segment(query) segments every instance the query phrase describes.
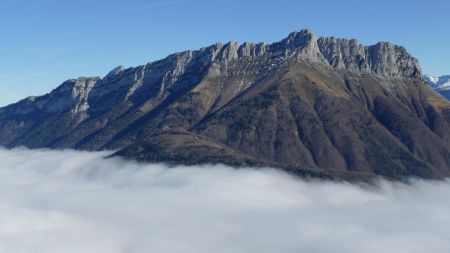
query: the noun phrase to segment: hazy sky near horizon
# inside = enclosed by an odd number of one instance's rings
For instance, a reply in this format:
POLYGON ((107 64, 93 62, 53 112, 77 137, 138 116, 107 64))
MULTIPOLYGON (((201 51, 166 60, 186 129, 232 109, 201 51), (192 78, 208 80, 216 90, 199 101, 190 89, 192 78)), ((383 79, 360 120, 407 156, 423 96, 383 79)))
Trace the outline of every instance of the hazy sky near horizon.
POLYGON ((319 36, 330 36, 354 38, 365 44, 373 44, 379 41, 388 41, 405 46, 412 55, 419 59, 425 73, 437 75, 450 74, 450 35, 447 31, 450 23, 448 16, 450 2, 442 0, 415 1, 369 0, 326 1, 283 0, 274 1, 238 0, 219 1, 211 0, 95 0, 60 1, 56 0, 0 0, 0 106, 16 101, 27 96, 47 93, 65 80, 82 76, 102 76, 118 65, 129 67, 138 65, 162 58, 173 52, 203 47, 217 42, 238 41, 265 42, 270 43, 281 39, 291 32, 305 28, 312 29, 319 36))

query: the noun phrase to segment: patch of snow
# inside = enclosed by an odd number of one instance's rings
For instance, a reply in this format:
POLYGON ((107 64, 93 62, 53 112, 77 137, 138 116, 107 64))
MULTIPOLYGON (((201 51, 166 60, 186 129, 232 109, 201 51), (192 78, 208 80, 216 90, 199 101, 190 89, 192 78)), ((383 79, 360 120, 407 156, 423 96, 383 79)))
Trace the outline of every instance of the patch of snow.
POLYGON ((436 76, 427 75, 426 74, 424 78, 431 87, 436 90, 450 90, 450 75, 436 77, 436 76))

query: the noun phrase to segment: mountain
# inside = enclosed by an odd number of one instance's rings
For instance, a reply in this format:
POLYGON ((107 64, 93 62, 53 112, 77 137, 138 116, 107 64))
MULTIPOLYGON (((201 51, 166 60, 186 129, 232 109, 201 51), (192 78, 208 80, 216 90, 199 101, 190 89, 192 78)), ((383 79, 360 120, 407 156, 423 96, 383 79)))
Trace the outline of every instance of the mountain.
POLYGON ((449 100, 450 100, 450 75, 436 77, 438 76, 425 75, 424 78, 427 83, 434 89, 449 100))
POLYGON ((46 95, 28 98, 0 109, 0 145, 7 147, 52 148, 56 149, 71 148, 82 150, 118 150, 116 155, 143 161, 191 164, 208 163, 223 163, 235 166, 272 166, 303 176, 355 179, 370 178, 376 175, 397 179, 412 176, 426 178, 442 178, 450 175, 450 103, 430 88, 424 80, 418 61, 409 54, 404 47, 385 42, 366 47, 357 41, 331 37, 317 38, 309 29, 289 34, 287 38, 272 44, 235 43, 217 44, 197 50, 172 54, 164 59, 133 68, 118 67, 104 77, 83 77, 67 81, 46 95))

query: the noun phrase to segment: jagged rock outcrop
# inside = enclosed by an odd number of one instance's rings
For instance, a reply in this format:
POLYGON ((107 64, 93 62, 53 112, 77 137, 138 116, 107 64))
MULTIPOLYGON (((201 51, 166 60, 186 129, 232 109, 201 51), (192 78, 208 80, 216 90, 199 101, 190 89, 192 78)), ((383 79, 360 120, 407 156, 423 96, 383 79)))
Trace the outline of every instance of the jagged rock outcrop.
POLYGON ((331 37, 329 38, 320 38, 318 42, 320 50, 332 67, 338 70, 346 70, 355 73, 371 73, 387 77, 404 77, 419 78, 423 75, 418 61, 409 54, 404 47, 398 46, 390 43, 380 42, 372 46, 363 46, 354 39, 348 40, 331 37))
POLYGON ((326 37, 318 39, 318 44, 322 53, 332 67, 337 70, 345 70, 357 73, 359 72, 364 73, 369 73, 372 71, 369 63, 368 56, 366 51, 366 47, 362 45, 355 40, 340 39, 333 37, 326 37))
POLYGON ((122 156, 140 160, 182 163, 224 163, 235 165, 274 166, 302 175, 354 178, 363 178, 379 175, 394 178, 413 176, 428 178, 442 178, 450 175, 450 104, 425 84, 418 62, 402 47, 383 42, 370 46, 361 45, 355 40, 331 38, 317 38, 310 30, 303 30, 292 34, 279 42, 271 44, 235 43, 217 44, 197 50, 172 54, 164 59, 133 68, 117 67, 103 78, 81 78, 67 81, 47 95, 28 98, 0 109, 0 144, 7 147, 26 146, 33 148, 72 148, 86 150, 114 149, 122 156))

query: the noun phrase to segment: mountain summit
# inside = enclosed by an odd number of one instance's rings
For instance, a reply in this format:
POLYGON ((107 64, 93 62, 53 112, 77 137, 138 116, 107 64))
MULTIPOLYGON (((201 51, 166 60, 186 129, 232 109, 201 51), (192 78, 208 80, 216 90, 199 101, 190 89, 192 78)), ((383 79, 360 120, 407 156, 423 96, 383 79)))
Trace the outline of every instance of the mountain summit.
POLYGON ((164 59, 133 68, 117 67, 104 77, 70 79, 48 94, 38 97, 31 97, 0 109, 0 144, 7 147, 26 146, 32 148, 72 148, 84 150, 118 150, 117 155, 139 160, 188 164, 209 163, 223 163, 238 166, 273 166, 301 175, 353 178, 366 178, 378 175, 393 178, 412 176, 427 178, 442 178, 450 175, 450 104, 425 84, 419 63, 402 47, 384 41, 371 46, 364 46, 356 41, 331 37, 317 38, 309 29, 289 34, 287 38, 272 44, 256 43, 220 43, 197 50, 172 54, 164 59))

